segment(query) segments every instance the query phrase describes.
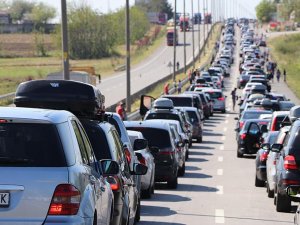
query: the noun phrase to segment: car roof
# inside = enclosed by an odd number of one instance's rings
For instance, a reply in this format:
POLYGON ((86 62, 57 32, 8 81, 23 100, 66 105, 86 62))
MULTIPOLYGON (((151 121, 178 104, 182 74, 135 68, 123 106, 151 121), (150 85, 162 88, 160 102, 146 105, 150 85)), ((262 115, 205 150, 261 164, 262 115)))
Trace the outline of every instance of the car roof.
POLYGON ((194 107, 175 107, 173 108, 178 109, 184 111, 198 111, 198 109, 194 107))
POLYGON ((168 120, 156 119, 152 119, 154 120, 135 121, 124 121, 125 127, 145 127, 160 129, 168 130, 169 132, 169 124, 168 120))
POLYGON ((73 114, 67 111, 63 110, 54 110, 35 108, 12 107, 11 107, 0 107, 0 118, 3 119, 16 119, 21 122, 24 121, 39 123, 56 123, 54 124, 62 123, 68 121, 69 117, 75 117, 73 114))

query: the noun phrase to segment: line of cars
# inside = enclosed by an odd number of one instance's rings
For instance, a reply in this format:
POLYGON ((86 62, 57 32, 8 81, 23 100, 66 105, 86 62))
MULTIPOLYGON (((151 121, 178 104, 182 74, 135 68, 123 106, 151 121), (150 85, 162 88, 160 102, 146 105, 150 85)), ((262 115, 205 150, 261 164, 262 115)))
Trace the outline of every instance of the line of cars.
MULTIPOLYGON (((237 118, 236 132, 237 146, 237 158, 245 157, 245 154, 255 154, 255 186, 260 187, 266 187, 268 197, 274 198, 274 203, 278 212, 291 212, 291 201, 300 202, 300 148, 299 150, 300 143, 300 122, 298 119, 300 116, 300 106, 297 106, 281 93, 274 93, 270 91, 271 87, 264 71, 264 59, 260 48, 261 40, 255 40, 254 35, 254 31, 247 24, 241 25, 242 40, 241 45, 242 49, 241 72, 238 83, 243 90, 240 105, 240 112, 237 118), (248 78, 244 79, 245 74, 248 78)), ((298 214, 300 207, 298 207, 295 217, 295 224, 300 224, 300 219, 298 214)))

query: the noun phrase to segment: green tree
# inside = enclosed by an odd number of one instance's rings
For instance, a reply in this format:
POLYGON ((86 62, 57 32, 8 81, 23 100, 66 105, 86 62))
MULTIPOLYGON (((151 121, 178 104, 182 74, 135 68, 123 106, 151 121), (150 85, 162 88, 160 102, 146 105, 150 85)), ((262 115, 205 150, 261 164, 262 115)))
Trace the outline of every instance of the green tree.
POLYGON ((45 4, 41 2, 41 3, 38 4, 34 6, 32 10, 30 15, 30 19, 32 19, 36 25, 40 25, 45 24, 51 19, 55 18, 56 14, 56 9, 53 7, 45 4))
POLYGON ((162 12, 167 14, 169 19, 173 17, 173 10, 171 4, 167 1, 169 0, 151 0, 151 1, 144 3, 146 2, 139 3, 137 6, 143 9, 144 11, 149 12, 162 12))
POLYGON ((23 0, 14 0, 11 5, 10 7, 10 11, 12 19, 15 21, 19 21, 23 19, 24 15, 24 14, 28 13, 32 13, 31 12, 35 4, 32 2, 27 1, 23 0))
POLYGON ((277 12, 276 11, 276 6, 272 1, 268 0, 262 0, 256 7, 256 14, 259 21, 264 22, 269 22, 272 18, 273 13, 277 12))

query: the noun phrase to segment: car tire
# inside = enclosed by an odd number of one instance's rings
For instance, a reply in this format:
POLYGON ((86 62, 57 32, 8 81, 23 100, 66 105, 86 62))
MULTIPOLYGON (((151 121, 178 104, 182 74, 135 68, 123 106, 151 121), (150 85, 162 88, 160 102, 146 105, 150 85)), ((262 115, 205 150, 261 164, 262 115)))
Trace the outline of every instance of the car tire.
POLYGON ((189 148, 193 147, 192 146, 192 141, 189 141, 189 148))
POLYGON ((197 138, 197 143, 202 143, 203 141, 203 137, 202 136, 197 138))
POLYGON ((185 161, 187 161, 189 157, 189 150, 187 150, 185 156, 185 161))
POLYGON ((152 194, 152 185, 150 184, 148 188, 149 189, 143 190, 142 189, 141 195, 142 193, 142 197, 146 199, 150 199, 152 194))
POLYGON ((97 213, 95 211, 93 221, 93 225, 97 225, 97 213))
POLYGON ((242 158, 243 157, 243 153, 240 153, 238 149, 237 152, 237 158, 242 158))
POLYGON ((134 224, 135 224, 140 221, 140 217, 141 211, 140 213, 141 209, 140 200, 139 198, 138 203, 135 216, 134 224))
POLYGON ((185 175, 185 162, 181 168, 179 168, 178 172, 178 176, 182 176, 181 177, 185 175))
POLYGON ((270 188, 267 182, 267 196, 270 198, 274 198, 274 190, 270 190, 270 188))
POLYGON ((177 173, 172 179, 167 182, 168 187, 171 189, 176 189, 178 185, 178 180, 177 173))
POLYGON ((285 195, 280 194, 277 190, 276 199, 276 211, 279 212, 290 212, 291 210, 291 200, 285 195))
POLYGON ((225 109, 220 112, 224 113, 226 112, 226 111, 225 109))
POLYGON ((265 185, 265 181, 261 180, 260 181, 257 177, 257 175, 255 175, 255 187, 264 187, 265 185))

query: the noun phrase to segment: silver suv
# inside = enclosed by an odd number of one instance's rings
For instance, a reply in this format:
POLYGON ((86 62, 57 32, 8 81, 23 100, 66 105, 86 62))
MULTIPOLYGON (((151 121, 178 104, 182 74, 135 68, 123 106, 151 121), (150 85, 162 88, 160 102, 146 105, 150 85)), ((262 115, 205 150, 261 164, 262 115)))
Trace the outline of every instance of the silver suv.
POLYGON ((77 118, 72 113, 65 111, 8 107, 0 107, 0 194, 1 198, 0 209, 0 224, 26 224, 31 225, 40 224, 109 224, 112 218, 113 196, 110 186, 101 174, 114 175, 119 171, 118 163, 108 160, 96 161, 92 148, 86 134, 77 118), (107 170, 102 173, 103 169, 107 170))

